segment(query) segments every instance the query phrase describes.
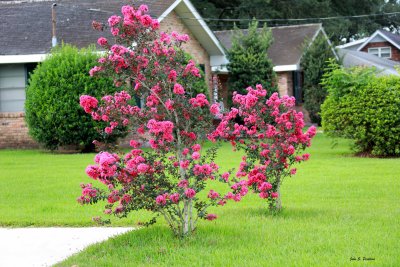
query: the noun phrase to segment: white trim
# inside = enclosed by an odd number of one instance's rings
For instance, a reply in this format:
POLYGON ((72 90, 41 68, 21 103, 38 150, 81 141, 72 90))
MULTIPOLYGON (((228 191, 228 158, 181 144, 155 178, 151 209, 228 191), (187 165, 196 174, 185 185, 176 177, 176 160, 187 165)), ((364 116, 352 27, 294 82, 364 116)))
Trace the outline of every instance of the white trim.
POLYGON ((384 46, 380 47, 369 47, 368 50, 368 54, 375 55, 374 53, 371 53, 370 50, 375 49, 378 51, 378 55, 375 56, 377 56, 381 58, 390 59, 392 56, 392 51, 390 46, 384 46), (387 48, 389 49, 389 57, 383 57, 381 56, 382 52, 382 49, 384 49, 387 48))
POLYGON ((44 60, 47 55, 48 54, 32 54, 28 55, 1 55, 0 58, 0 64, 17 63, 26 63, 41 62, 44 60))
POLYGON ((341 48, 341 49, 349 47, 358 45, 363 43, 367 40, 368 40, 369 37, 364 37, 364 38, 357 40, 341 45, 336 46, 336 48, 341 48))
POLYGON ((300 70, 300 68, 299 64, 296 64, 292 65, 280 65, 273 67, 273 69, 275 72, 290 71, 295 71, 300 70))
POLYGON ((218 40, 215 35, 208 26, 205 22, 201 15, 198 13, 196 9, 189 0, 183 0, 183 1, 192 13, 196 19, 209 36, 214 43, 223 55, 225 55, 225 51, 224 49, 218 40))
POLYGON ((167 10, 162 13, 158 19, 158 20, 161 24, 161 21, 169 15, 169 13, 171 13, 175 8, 182 0, 176 0, 167 10))
POLYGON ((361 51, 361 49, 362 49, 372 40, 378 35, 379 35, 384 39, 399 49, 400 49, 400 45, 399 45, 391 40, 391 39, 387 37, 383 34, 382 34, 380 30, 377 30, 372 36, 368 38, 369 39, 357 49, 357 51, 361 51))
POLYGON ((228 74, 229 72, 226 66, 227 65, 222 65, 220 66, 212 66, 211 69, 212 73, 221 74, 228 74))
POLYGON ((338 59, 339 61, 339 57, 335 50, 335 47, 334 49, 333 45, 327 35, 323 27, 321 25, 321 30, 327 41, 330 46, 333 53, 337 61, 338 59))

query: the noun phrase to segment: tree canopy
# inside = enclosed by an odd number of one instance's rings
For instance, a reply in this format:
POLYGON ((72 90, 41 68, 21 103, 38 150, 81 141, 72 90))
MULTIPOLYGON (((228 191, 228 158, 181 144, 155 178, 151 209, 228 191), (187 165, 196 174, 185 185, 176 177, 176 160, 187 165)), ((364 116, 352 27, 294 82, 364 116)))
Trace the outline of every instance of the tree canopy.
POLYGON ((248 22, 254 18, 258 20, 267 20, 268 26, 289 25, 311 23, 322 23, 329 36, 336 44, 344 40, 348 42, 352 39, 357 39, 369 35, 379 28, 387 27, 394 31, 400 28, 400 14, 393 14, 389 15, 384 13, 400 12, 400 2, 393 0, 349 0, 345 1, 333 0, 284 0, 280 1, 266 0, 235 0, 231 1, 223 0, 191 0, 194 4, 213 30, 232 29, 234 22, 225 19, 238 19, 241 21, 235 21, 239 28, 247 28, 248 22), (298 20, 287 20, 289 19, 300 19, 298 20), (208 21, 207 18, 213 18, 208 21))

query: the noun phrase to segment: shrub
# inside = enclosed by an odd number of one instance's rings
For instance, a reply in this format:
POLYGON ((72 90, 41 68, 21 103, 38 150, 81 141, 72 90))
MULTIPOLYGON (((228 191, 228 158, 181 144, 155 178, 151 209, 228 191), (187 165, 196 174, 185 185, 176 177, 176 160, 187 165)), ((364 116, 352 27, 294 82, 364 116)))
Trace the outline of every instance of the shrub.
MULTIPOLYGON (((123 91, 103 97, 100 101, 89 95, 80 96, 81 105, 96 121, 107 117, 106 133, 111 134, 118 125, 125 125, 138 135, 129 142, 133 150, 122 156, 104 151, 95 156, 95 164, 87 167, 86 172, 89 177, 106 185, 108 189, 95 188, 90 184, 82 184, 82 195, 77 199, 80 204, 92 204, 102 201, 108 201, 103 212, 123 218, 133 211, 145 209, 154 213, 154 218, 144 224, 149 225, 156 221, 157 216, 163 216, 175 234, 181 237, 191 234, 195 230, 197 219, 215 220, 217 215, 208 213, 209 206, 224 206, 228 200, 240 201, 248 191, 248 184, 246 180, 238 181, 248 173, 251 180, 250 168, 254 168, 264 175, 263 183, 269 181, 264 174, 271 174, 271 178, 281 174, 294 173, 288 169, 295 160, 293 153, 296 148, 308 144, 314 128, 304 135, 301 130, 304 125, 301 114, 291 110, 294 98, 279 98, 276 93, 269 99, 268 106, 265 105, 266 90, 257 87, 257 91, 251 90, 244 96, 236 95, 235 101, 242 105, 244 119, 250 121, 238 130, 249 135, 251 145, 258 145, 260 140, 272 153, 263 151, 262 158, 255 156, 249 156, 249 160, 254 159, 248 166, 243 166, 237 177, 232 177, 230 172, 222 173, 215 161, 218 146, 204 151, 198 141, 213 130, 212 121, 215 116, 221 117, 218 104, 210 104, 203 93, 192 96, 194 88, 190 86, 197 80, 202 78, 193 60, 184 65, 185 54, 180 48, 182 44, 188 41, 189 37, 174 32, 170 34, 158 32, 159 24, 148 15, 147 6, 143 5, 136 9, 131 6, 122 7, 123 17, 113 15, 108 21, 117 43, 112 45, 102 36, 98 41, 108 52, 107 57, 99 59, 100 65, 93 68, 90 73, 97 76, 112 76, 118 86, 127 82, 133 84, 130 92, 123 91), (204 192, 210 179, 230 185, 232 190, 225 194, 212 190, 204 192), (146 104, 141 108, 128 104, 131 94, 139 96, 144 99, 146 104), (264 131, 268 128, 271 135, 260 137, 254 128, 264 131), (139 148, 144 142, 148 142, 152 148, 146 151, 139 148), (271 165, 261 161, 271 158, 271 165), (266 121, 277 126, 270 129, 266 121), (267 141, 268 137, 277 141, 267 141)), ((256 190, 261 190, 264 198, 268 193, 273 199, 278 198, 279 182, 270 181, 278 187, 273 188, 265 184, 259 189, 257 183, 250 184, 256 190)), ((231 122, 225 117, 218 129, 230 130, 223 125, 231 122)), ((217 132, 207 136, 213 141, 221 135, 217 132)), ((261 149, 245 151, 254 154, 261 149)), ((97 217, 98 222, 108 222, 97 217)))
POLYGON ((400 77, 396 76, 378 76, 375 69, 358 67, 349 69, 342 68, 335 64, 333 64, 329 73, 326 74, 323 80, 323 84, 327 89, 329 94, 326 100, 322 106, 322 124, 325 131, 329 136, 350 138, 355 141, 354 146, 356 152, 371 154, 377 156, 400 156, 400 77))
MULTIPOLYGON (((83 111, 79 105, 79 97, 83 94, 90 94, 98 96, 115 91, 112 80, 108 78, 94 79, 88 75, 89 70, 97 63, 98 57, 95 52, 94 48, 83 49, 81 50, 69 45, 63 45, 54 49, 49 57, 38 66, 31 76, 26 92, 26 101, 25 105, 26 117, 30 135, 47 149, 55 150, 61 146, 76 145, 85 150, 89 150, 93 149, 92 141, 95 139, 102 140, 102 135, 96 130, 102 123, 95 122, 83 111)), ((106 137, 105 141, 114 141, 116 136, 106 137)))

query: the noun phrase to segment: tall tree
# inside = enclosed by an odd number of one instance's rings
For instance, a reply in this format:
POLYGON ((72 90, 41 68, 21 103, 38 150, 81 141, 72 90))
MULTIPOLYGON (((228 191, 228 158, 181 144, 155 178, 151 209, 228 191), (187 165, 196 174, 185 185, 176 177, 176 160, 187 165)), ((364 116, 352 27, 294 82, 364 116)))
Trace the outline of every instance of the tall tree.
POLYGON ((261 84, 266 88, 272 88, 273 82, 275 75, 272 62, 268 57, 267 51, 273 40, 271 31, 266 25, 261 29, 258 28, 258 21, 254 21, 249 24, 249 28, 245 31, 235 28, 234 35, 232 39, 232 47, 228 52, 228 57, 229 61, 228 68, 230 75, 229 82, 230 86, 230 90, 238 92, 242 94, 246 93, 246 88, 249 86, 256 86, 257 84, 261 84))
POLYGON ((304 50, 304 54, 302 58, 301 65, 304 75, 303 91, 304 93, 304 107, 309 113, 310 118, 313 123, 321 124, 320 107, 327 95, 327 91, 326 88, 321 86, 320 83, 324 73, 326 70, 329 63, 328 60, 331 58, 335 58, 332 48, 328 43, 325 36, 319 35, 310 46, 306 46, 304 50))

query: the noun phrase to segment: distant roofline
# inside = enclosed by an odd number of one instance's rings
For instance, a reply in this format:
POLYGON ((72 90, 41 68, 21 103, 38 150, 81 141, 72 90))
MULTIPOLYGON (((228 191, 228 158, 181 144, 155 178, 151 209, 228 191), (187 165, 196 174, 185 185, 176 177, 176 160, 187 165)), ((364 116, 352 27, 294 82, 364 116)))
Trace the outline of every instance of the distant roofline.
POLYGON ((379 29, 376 32, 368 38, 357 50, 357 51, 361 51, 364 47, 378 35, 379 35, 384 39, 399 49, 400 49, 400 45, 392 40, 392 39, 387 36, 379 29))
POLYGON ((364 37, 364 38, 357 40, 341 45, 335 46, 338 48, 345 48, 356 45, 364 43, 367 39, 368 40, 369 37, 364 37))

